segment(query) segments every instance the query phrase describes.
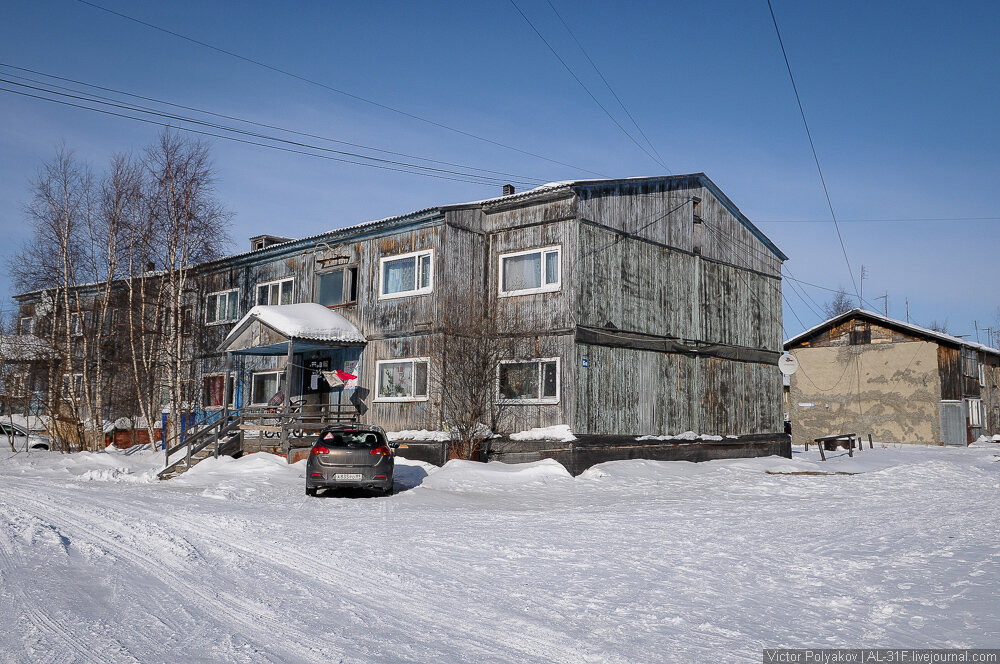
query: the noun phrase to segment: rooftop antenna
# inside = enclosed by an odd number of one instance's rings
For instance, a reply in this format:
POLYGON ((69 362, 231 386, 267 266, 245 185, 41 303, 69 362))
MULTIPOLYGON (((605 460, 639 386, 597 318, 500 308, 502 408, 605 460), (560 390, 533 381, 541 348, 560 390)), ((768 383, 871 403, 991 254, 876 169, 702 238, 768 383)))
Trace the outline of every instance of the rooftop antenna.
POLYGON ((864 309, 863 300, 863 288, 864 280, 868 273, 866 268, 862 263, 860 270, 860 292, 858 293, 859 297, 859 307, 864 309))
POLYGON ((884 315, 888 318, 888 297, 887 292, 882 296, 878 296, 873 299, 884 299, 884 315))

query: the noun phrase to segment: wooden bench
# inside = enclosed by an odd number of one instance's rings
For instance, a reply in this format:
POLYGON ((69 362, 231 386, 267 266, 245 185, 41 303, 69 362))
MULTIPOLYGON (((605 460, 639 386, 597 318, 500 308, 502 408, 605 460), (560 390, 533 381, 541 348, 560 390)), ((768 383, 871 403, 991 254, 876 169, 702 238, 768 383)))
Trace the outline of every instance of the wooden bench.
MULTIPOLYGON (((826 461, 825 450, 830 451, 835 450, 838 446, 843 445, 847 447, 850 456, 853 457, 853 452, 856 445, 859 450, 863 448, 859 434, 840 434, 816 438, 814 441, 819 449, 822 461, 826 461)), ((808 451, 809 442, 805 442, 805 450, 808 451)))

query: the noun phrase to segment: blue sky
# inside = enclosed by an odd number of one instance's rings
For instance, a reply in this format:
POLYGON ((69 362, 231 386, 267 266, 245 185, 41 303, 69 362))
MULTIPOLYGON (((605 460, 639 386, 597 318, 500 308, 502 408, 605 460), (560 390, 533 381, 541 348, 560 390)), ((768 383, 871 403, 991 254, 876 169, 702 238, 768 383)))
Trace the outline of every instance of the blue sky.
MULTIPOLYGON (((320 136, 549 181, 604 176, 662 175, 665 169, 633 145, 567 72, 510 2, 360 3, 187 2, 153 3, 94 0, 97 4, 318 82, 464 131, 578 167, 563 166, 442 129, 179 39, 74 0, 5 1, 0 34, 0 62, 320 136)), ((996 201, 1000 147, 1000 49, 996 44, 1000 7, 997 3, 806 3, 772 0, 851 264, 866 267, 865 298, 889 293, 889 315, 903 319, 908 298, 911 319, 919 324, 947 320, 951 333, 974 335, 974 324, 997 327, 996 255, 1000 244, 1000 202, 996 201), (932 219, 945 221, 856 222, 885 219, 932 219)), ((615 3, 551 1, 674 173, 706 172, 789 257, 787 274, 816 285, 853 290, 765 1, 704 3, 660 2, 615 3), (818 220, 826 223, 784 223, 779 220, 818 220)), ((248 236, 261 233, 300 236, 421 208, 497 195, 500 187, 395 173, 212 139, 220 197, 233 213, 234 250, 245 250, 248 236)), ((113 153, 139 149, 153 140, 159 128, 0 92, 0 258, 14 257, 26 237, 23 211, 33 173, 64 142, 100 171, 113 153)), ((516 0, 521 10, 619 122, 642 140, 545 0, 516 0)), ((833 294, 807 285, 805 302, 786 282, 785 331, 789 337, 822 319, 815 309, 833 294)), ((0 294, 11 290, 6 274, 0 276, 0 294)))

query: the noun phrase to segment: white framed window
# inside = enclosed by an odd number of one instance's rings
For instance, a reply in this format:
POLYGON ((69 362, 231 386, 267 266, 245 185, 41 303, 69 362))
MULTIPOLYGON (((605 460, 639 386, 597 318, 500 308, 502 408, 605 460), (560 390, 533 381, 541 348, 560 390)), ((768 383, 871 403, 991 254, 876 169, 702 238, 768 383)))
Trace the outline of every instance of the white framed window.
POLYGON ((392 402, 419 401, 428 400, 429 364, 429 357, 392 360, 383 360, 376 363, 377 384, 375 401, 392 402))
POLYGON ((20 320, 20 334, 25 335, 29 335, 33 333, 33 318, 29 317, 22 317, 20 320))
POLYGON ((265 371, 253 373, 251 387, 251 403, 254 405, 265 405, 278 392, 284 375, 284 371, 265 371))
POLYGON ((207 324, 234 322, 239 319, 239 309, 238 305, 239 293, 239 289, 229 289, 231 290, 221 291, 210 293, 206 296, 206 315, 205 320, 207 324))
POLYGON ((256 285, 256 290, 255 305, 279 305, 292 304, 293 288, 294 278, 287 278, 263 283, 256 285))
POLYGON ((561 290, 561 246, 556 245, 529 250, 499 254, 499 295, 503 297, 557 291, 561 290))
POLYGON ((972 427, 982 427, 983 425, 982 403, 981 399, 967 399, 969 426, 972 427))
POLYGON ((358 268, 354 266, 347 266, 317 274, 316 281, 316 302, 325 306, 330 307, 357 302, 357 282, 358 268))
POLYGON ((986 386, 985 370, 985 366, 984 362, 980 361, 978 366, 979 384, 982 388, 986 386))
POLYGON ((560 358, 537 358, 539 359, 502 361, 499 365, 497 378, 500 401, 511 403, 557 403, 560 398, 560 358))
POLYGON ((427 294, 433 291, 433 249, 388 257, 380 258, 380 282, 379 299, 386 299, 427 294))
POLYGON ((73 336, 83 336, 83 325, 81 315, 78 311, 71 314, 70 325, 70 334, 73 336))

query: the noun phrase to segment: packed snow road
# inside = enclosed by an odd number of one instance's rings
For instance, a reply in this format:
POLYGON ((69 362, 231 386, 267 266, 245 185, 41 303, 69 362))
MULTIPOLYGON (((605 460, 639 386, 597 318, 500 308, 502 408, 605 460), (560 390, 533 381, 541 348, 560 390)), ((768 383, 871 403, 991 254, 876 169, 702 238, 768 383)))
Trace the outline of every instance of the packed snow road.
POLYGON ((0 661, 65 662, 201 661, 206 662, 541 662, 760 661, 762 647, 1000 647, 1000 445, 965 448, 885 448, 819 462, 815 451, 779 458, 702 463, 629 461, 603 464, 574 479, 554 462, 517 466, 452 462, 443 469, 398 459, 396 494, 388 498, 304 497, 303 467, 264 454, 202 463, 186 475, 163 483, 154 479, 161 457, 147 452, 94 454, 0 453, 0 661))

